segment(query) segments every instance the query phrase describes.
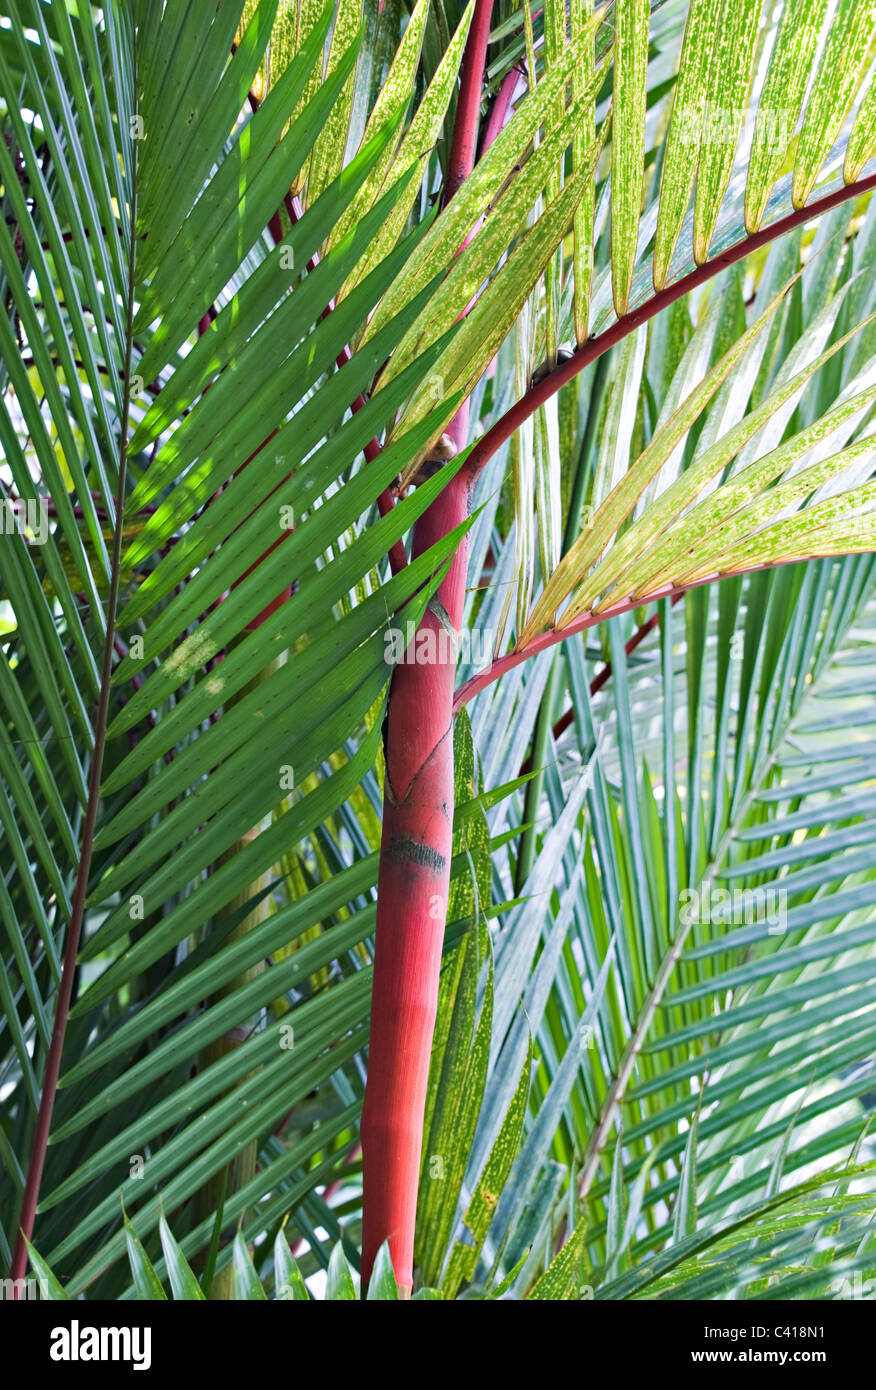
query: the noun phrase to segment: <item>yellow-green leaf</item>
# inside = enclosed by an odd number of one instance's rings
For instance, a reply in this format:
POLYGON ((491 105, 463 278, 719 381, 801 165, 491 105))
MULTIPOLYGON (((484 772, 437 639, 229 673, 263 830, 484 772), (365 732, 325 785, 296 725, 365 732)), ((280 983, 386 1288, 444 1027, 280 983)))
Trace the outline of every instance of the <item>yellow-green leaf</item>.
POLYGON ((694 221, 694 255, 698 264, 703 264, 707 258, 719 211, 730 177, 749 90, 762 0, 724 0, 719 31, 710 55, 707 89, 708 107, 703 114, 694 221))
POLYGON ((767 485, 853 413, 863 408, 876 392, 864 392, 843 403, 780 446, 739 471, 718 494, 713 494, 693 508, 691 503, 786 402, 798 395, 805 385, 864 325, 858 325, 786 382, 710 446, 663 494, 627 532, 591 575, 592 593, 603 593, 610 582, 615 585, 615 598, 621 587, 637 593, 651 592, 676 574, 678 554, 702 543, 724 516, 767 485))
POLYGON ((593 576, 587 577, 589 571, 621 524, 631 514, 639 498, 736 364, 775 312, 796 276, 771 301, 764 312, 729 349, 654 436, 648 446, 598 509, 591 523, 566 554, 547 584, 518 643, 520 648, 546 624, 575 585, 581 585, 564 611, 559 626, 564 627, 589 607, 594 597, 622 569, 632 542, 624 538, 615 545, 600 568, 602 582, 595 592, 593 576))
MULTIPOLYGON (((513 253, 495 276, 438 360, 433 371, 416 393, 402 418, 404 429, 433 413, 435 426, 431 439, 436 439, 444 429, 450 415, 436 402, 435 381, 440 382, 441 400, 460 390, 466 393, 473 387, 507 335, 531 290, 542 274, 558 243, 568 229, 590 173, 586 165, 570 178, 558 199, 524 235, 513 253)), ((418 457, 402 477, 403 484, 417 471, 418 457)))
POLYGON ((443 265, 449 267, 466 237, 499 194, 514 165, 523 159, 527 148, 544 120, 546 112, 559 91, 568 83, 600 20, 595 18, 580 35, 577 43, 569 45, 556 65, 526 98, 416 249, 412 253, 403 269, 376 309, 363 338, 366 342, 425 286, 443 265))
MULTIPOLYGON (((585 191, 575 215, 573 227, 573 315, 576 341, 578 345, 586 341, 593 266, 593 241, 595 190, 592 183, 585 191)), ((591 97, 582 107, 574 132, 572 151, 572 167, 574 171, 583 163, 595 137, 595 97, 591 97)), ((573 78, 572 97, 576 104, 583 103, 588 85, 594 74, 595 53, 588 42, 573 78)), ((571 42, 575 41, 593 15, 593 0, 570 0, 570 22, 571 42)))
MULTIPOLYGON (((448 275, 404 337, 381 377, 380 386, 385 386, 418 355, 441 337, 463 313, 516 237, 525 231, 528 216, 536 200, 549 183, 553 167, 571 140, 570 126, 578 113, 573 110, 568 121, 550 135, 533 153, 469 244, 456 259, 448 275)), ((590 150, 590 168, 596 153, 590 150)))
POLYGON ((611 209, 611 248, 613 297, 616 314, 620 317, 627 311, 636 255, 642 196, 642 178, 644 166, 645 126, 650 6, 648 0, 617 0, 615 7, 616 34, 613 85, 613 119, 611 209))
MULTIPOLYGON (((425 24, 430 0, 418 0, 368 121, 359 146, 360 151, 371 138, 389 127, 410 98, 419 61, 425 24)), ((375 202, 394 160, 397 144, 390 143, 349 209, 339 221, 328 240, 329 248, 342 238, 345 234, 375 202)))
MULTIPOLYGON (((343 165, 354 90, 355 73, 351 72, 311 153, 307 184, 307 201, 310 206, 336 177, 343 165)), ((332 37, 326 71, 326 77, 339 65, 343 56, 358 37, 360 30, 362 0, 339 0, 332 33, 332 37)))
POLYGON ((787 153, 800 111, 819 38, 823 30, 827 0, 796 0, 785 5, 759 102, 749 167, 745 201, 745 227, 752 234, 759 228, 770 194, 787 153))
POLYGON ((851 415, 865 407, 876 397, 876 388, 860 393, 762 457, 754 460, 716 491, 682 515, 683 497, 690 497, 690 487, 701 489, 757 430, 767 416, 798 390, 803 380, 808 380, 825 360, 827 353, 799 374, 778 393, 716 443, 679 482, 690 483, 683 493, 668 488, 661 513, 651 524, 659 529, 669 511, 680 519, 666 532, 664 539, 635 563, 636 574, 633 582, 631 565, 619 578, 622 585, 628 573, 637 593, 653 592, 665 583, 679 579, 686 571, 687 556, 704 553, 712 536, 717 534, 727 519, 742 511, 748 503, 784 473, 811 448, 827 436, 851 415))
MULTIPOLYGON (((383 186, 393 185, 415 162, 424 165, 437 140, 456 81, 470 25, 474 0, 469 0, 469 4, 405 135, 383 186)), ((407 192, 398 200, 368 252, 345 283, 338 297, 338 301, 351 291, 388 253, 401 235, 414 202, 420 190, 420 182, 414 181, 407 192)), ((383 187, 375 185, 366 201, 363 196, 362 209, 372 204, 383 187)))
POLYGON ((657 291, 663 288, 693 186, 699 154, 708 57, 714 43, 721 12, 719 7, 708 0, 692 0, 685 31, 662 172, 652 280, 657 291))
POLYGON ((876 73, 874 73, 856 115, 847 146, 843 170, 844 182, 848 184, 855 182, 864 166, 876 153, 876 73))
POLYGON ((792 189, 793 206, 799 209, 805 205, 826 157, 838 135, 862 77, 867 51, 873 40, 876 23, 876 0, 838 0, 834 12, 807 108, 797 150, 792 189))

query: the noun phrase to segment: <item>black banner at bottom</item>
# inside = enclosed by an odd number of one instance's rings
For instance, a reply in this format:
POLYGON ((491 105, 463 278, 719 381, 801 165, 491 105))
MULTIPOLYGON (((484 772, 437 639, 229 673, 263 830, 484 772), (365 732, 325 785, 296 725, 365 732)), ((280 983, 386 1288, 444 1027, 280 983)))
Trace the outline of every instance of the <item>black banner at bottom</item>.
MULTIPOLYGON (((287 1373, 295 1364, 304 1339, 319 1332, 312 1353, 331 1362, 335 1355, 320 1314, 281 1303, 204 1303, 199 1307, 177 1303, 5 1302, 0 1307, 0 1333, 5 1348, 20 1347, 28 1367, 52 1381, 102 1373, 152 1375, 196 1373, 238 1376, 242 1371, 287 1373)), ((872 1353, 874 1323, 872 1299, 852 1297, 829 1302, 748 1301, 744 1303, 624 1302, 580 1301, 553 1315, 532 1305, 530 1328, 518 1322, 512 1327, 516 1345, 545 1333, 544 1317, 560 1316, 556 1329, 576 1339, 571 1345, 573 1357, 581 1356, 582 1369, 595 1351, 626 1375, 688 1368, 707 1379, 716 1371, 768 1367, 782 1377, 803 1370, 835 1373, 866 1365, 872 1353)), ((497 1320, 465 1325, 480 1336, 468 1337, 465 1356, 467 1379, 479 1372, 474 1346, 482 1347, 484 1371, 496 1372, 496 1331, 502 1332, 502 1350, 511 1346, 500 1310, 497 1320)), ((399 1310, 391 1324, 373 1321, 372 1305, 354 1326, 367 1348, 370 1329, 383 1339, 387 1328, 413 1330, 423 1315, 434 1332, 441 1328, 430 1314, 399 1310)))

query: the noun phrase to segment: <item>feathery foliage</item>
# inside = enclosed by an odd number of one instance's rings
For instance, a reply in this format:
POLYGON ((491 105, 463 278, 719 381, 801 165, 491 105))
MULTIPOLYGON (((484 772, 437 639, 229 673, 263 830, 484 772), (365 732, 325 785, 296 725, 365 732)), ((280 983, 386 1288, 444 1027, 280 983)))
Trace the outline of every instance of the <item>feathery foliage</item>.
POLYGON ((871 0, 622 0, 597 11, 589 0, 392 0, 223 0, 205 9, 150 0, 9 0, 0 58, 0 1266, 45 1278, 54 1298, 300 1298, 404 1297, 387 1245, 361 1280, 361 1115, 369 1037, 385 772, 382 736, 400 652, 422 668, 426 704, 432 655, 410 638, 468 547, 454 726, 453 855, 425 1111, 414 1255, 418 1298, 832 1298, 836 1280, 873 1269, 876 830, 876 442, 876 11, 871 0), (460 520, 420 549, 409 537, 463 486, 472 494, 460 520), (454 133, 472 110, 477 160, 448 199, 454 133), (480 34, 489 35, 483 74, 466 66, 480 34))

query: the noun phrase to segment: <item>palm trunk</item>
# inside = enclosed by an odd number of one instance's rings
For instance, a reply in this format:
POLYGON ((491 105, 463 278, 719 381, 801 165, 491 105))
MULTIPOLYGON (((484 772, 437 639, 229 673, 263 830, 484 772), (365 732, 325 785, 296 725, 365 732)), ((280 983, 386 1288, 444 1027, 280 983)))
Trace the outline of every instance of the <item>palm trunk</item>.
MULTIPOLYGON (((413 1281, 413 1253, 425 1102, 438 995, 449 886, 454 804, 453 717, 455 658, 441 659, 449 644, 435 640, 433 649, 440 654, 433 664, 399 664, 391 684, 384 738, 385 775, 368 1073, 361 1125, 363 1160, 362 1284, 365 1289, 379 1247, 387 1239, 401 1298, 410 1297, 413 1281)), ((443 201, 448 203, 471 172, 476 158, 482 92, 493 0, 477 0, 464 57, 443 201)), ((419 556, 467 517, 470 508, 472 476, 464 466, 413 530, 413 554, 419 556)), ((458 635, 463 619, 469 545, 464 539, 418 630, 431 630, 438 639, 446 622, 458 635)), ((457 448, 466 443, 469 411, 465 403, 449 428, 457 448)))
MULTIPOLYGON (((385 779, 368 1077, 361 1126, 363 1157, 363 1287, 381 1243, 387 1238, 402 1297, 409 1296, 413 1280, 413 1248, 424 1112, 448 897, 453 825, 454 785, 452 716, 455 664, 452 659, 431 664, 400 664, 393 677, 385 733, 385 779)), ((468 515, 469 494, 466 473, 459 475, 422 519, 414 534, 414 552, 420 554, 468 515)), ((457 633, 462 623, 468 546, 463 541, 438 592, 438 602, 457 633)), ((445 617, 430 606, 419 628, 439 635, 445 617)), ((447 644, 435 641, 434 647, 441 653, 447 644)))

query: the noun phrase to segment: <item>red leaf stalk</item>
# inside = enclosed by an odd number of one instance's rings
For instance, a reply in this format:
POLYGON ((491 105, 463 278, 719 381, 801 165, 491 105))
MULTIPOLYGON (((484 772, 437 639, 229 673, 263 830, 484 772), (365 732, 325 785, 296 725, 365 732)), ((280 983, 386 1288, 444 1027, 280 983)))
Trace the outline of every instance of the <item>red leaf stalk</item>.
POLYGON ((493 0, 477 0, 475 11, 468 37, 461 71, 460 86, 443 200, 446 205, 468 177, 475 164, 480 122, 480 108, 493 0))

